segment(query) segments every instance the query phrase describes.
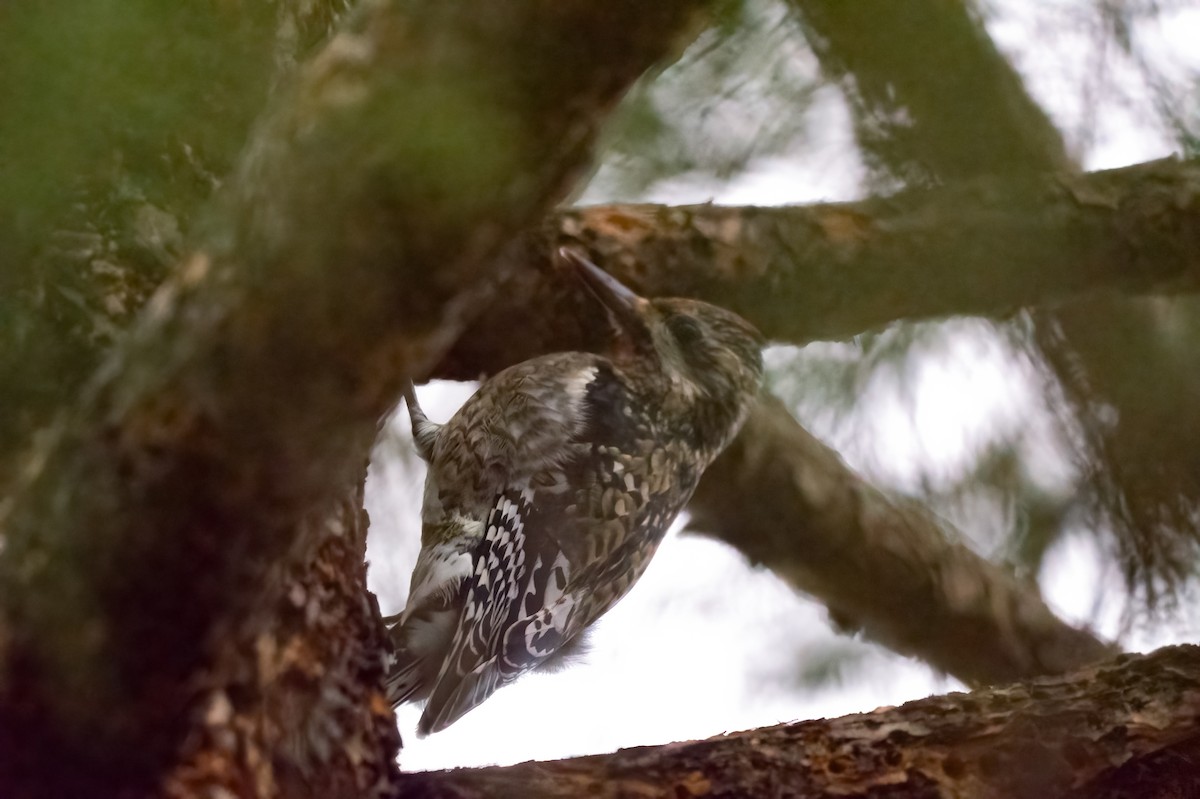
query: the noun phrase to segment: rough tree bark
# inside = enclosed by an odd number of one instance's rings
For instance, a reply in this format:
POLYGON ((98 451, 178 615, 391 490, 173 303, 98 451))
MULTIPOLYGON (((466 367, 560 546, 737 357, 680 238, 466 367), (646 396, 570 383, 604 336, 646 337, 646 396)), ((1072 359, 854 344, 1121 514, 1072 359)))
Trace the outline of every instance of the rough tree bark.
POLYGON ((562 335, 587 342, 593 317, 584 308, 560 307, 561 281, 547 278, 553 248, 565 241, 580 244, 607 270, 646 296, 687 295, 722 303, 753 320, 770 340, 796 344, 843 339, 897 322, 968 314, 1002 319, 1027 306, 1052 307, 1097 294, 1164 296, 1200 290, 1200 161, 1168 159, 1090 173, 1046 173, 1035 176, 987 176, 934 188, 918 188, 856 202, 774 207, 607 205, 560 210, 543 229, 527 238, 520 259, 530 267, 510 276, 503 306, 487 308, 433 371, 439 377, 463 380, 542 351, 562 335), (514 331, 510 323, 513 313, 531 321, 514 331))
POLYGON ((721 736, 709 740, 623 750, 610 754, 512 766, 405 775, 400 783, 409 795, 432 799, 471 799, 518 796, 528 799, 564 799, 584 796, 608 799, 775 797, 905 799, 1106 799, 1135 796, 1147 799, 1190 797, 1200 788, 1200 770, 1193 764, 1200 751, 1200 648, 1188 646, 1163 649, 1149 656, 1123 656, 1112 662, 1073 674, 962 694, 956 693, 832 720, 804 721, 721 736))
MULTIPOLYGON (((597 125, 631 82, 693 30, 699 3, 610 4, 602 15, 585 3, 476 5, 449 3, 418 9, 397 2, 366 5, 307 65, 252 139, 206 247, 188 257, 175 280, 155 294, 140 320, 74 409, 37 446, 1 519, 5 544, 0 569, 0 775, 15 795, 137 795, 161 780, 191 730, 238 718, 238 694, 213 695, 194 682, 230 643, 275 641, 278 600, 289 584, 278 571, 314 562, 334 525, 353 538, 345 516, 334 518, 337 501, 358 482, 376 424, 405 376, 429 367, 490 289, 487 269, 510 237, 545 214, 586 161, 597 125), (390 134, 411 119, 408 137, 390 134)), ((371 741, 367 759, 387 774, 395 731, 371 741)), ((358 692, 379 691, 377 641, 359 641, 374 659, 358 692)), ((232 784, 268 791, 252 774, 232 784)), ((339 718, 328 699, 322 721, 339 718)), ((271 722, 286 730, 287 707, 271 722)))

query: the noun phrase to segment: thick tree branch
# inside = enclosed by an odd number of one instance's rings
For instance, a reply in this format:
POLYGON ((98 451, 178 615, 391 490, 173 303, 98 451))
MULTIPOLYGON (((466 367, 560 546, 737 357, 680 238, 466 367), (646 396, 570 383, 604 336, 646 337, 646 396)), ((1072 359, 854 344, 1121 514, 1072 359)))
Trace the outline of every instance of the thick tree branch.
POLYGON ((645 747, 561 761, 405 775, 401 784, 407 794, 435 799, 472 799, 519 795, 527 799, 679 797, 886 797, 893 799, 1110 799, 1135 776, 1138 797, 1187 796, 1200 778, 1195 724, 1200 711, 1200 648, 1189 646, 1163 649, 1148 656, 1128 656, 1063 677, 1049 678, 966 694, 950 694, 838 719, 800 722, 727 735, 701 741, 645 747))
POLYGON ((35 455, 15 505, 0 507, 4 546, 0 569, 0 656, 0 774, 46 795, 62 795, 85 784, 92 795, 136 791, 171 759, 200 697, 190 680, 231 625, 271 628, 279 563, 307 563, 326 536, 301 520, 328 512, 346 486, 355 485, 378 419, 402 377, 433 362, 488 290, 481 278, 512 234, 540 218, 584 165, 598 121, 634 79, 675 47, 699 3, 610 4, 602 14, 586 3, 415 6, 386 2, 370 4, 309 64, 256 133, 204 250, 190 257, 173 283, 159 292, 109 365, 35 455))
POLYGON ((1036 587, 970 551, 959 534, 921 505, 892 500, 848 469, 837 454, 798 425, 781 403, 769 397, 754 411, 741 435, 707 472, 690 506, 695 528, 728 542, 796 587, 826 603, 837 625, 862 633, 895 651, 914 656, 971 684, 999 683, 1036 675, 1060 673, 1104 658, 1113 652, 1090 634, 1067 625, 1047 608, 1036 587))
MULTIPOLYGON (((598 262, 634 287, 652 296, 688 295, 721 303, 754 321, 770 339, 795 343, 845 338, 898 321, 966 314, 1002 318, 1022 307, 1051 307, 1097 293, 1156 294, 1196 291, 1200 286, 1200 162, 1168 160, 1082 175, 1062 174, 1023 178, 983 178, 934 189, 918 189, 859 202, 770 208, 702 206, 600 206, 562 211, 552 226, 531 239, 524 258, 544 265, 556 241, 577 241, 588 247, 598 262)), ((507 302, 488 311, 459 341, 437 375, 467 378, 560 344, 565 337, 586 338, 575 307, 550 301, 552 288, 545 285, 544 269, 521 272, 506 290, 507 302)))

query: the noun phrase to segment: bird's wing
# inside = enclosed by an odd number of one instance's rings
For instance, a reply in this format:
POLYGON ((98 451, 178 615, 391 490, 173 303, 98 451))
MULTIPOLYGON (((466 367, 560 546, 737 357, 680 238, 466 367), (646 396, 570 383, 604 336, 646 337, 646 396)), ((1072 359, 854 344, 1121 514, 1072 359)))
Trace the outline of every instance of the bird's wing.
MULTIPOLYGON (((558 467, 543 470, 525 484, 509 486, 498 495, 490 511, 483 537, 472 555, 472 573, 463 586, 462 616, 417 729, 421 735, 442 729, 482 702, 501 685, 542 664, 624 594, 649 558, 662 535, 630 536, 630 531, 648 526, 665 529, 678 511, 678 501, 665 508, 636 473, 634 458, 661 460, 644 430, 639 434, 629 417, 627 390, 611 369, 599 368, 584 393, 581 409, 588 419, 573 438, 577 453, 558 467)), ((671 464, 657 464, 671 471, 671 464)))
POLYGON ((526 489, 503 492, 494 506, 486 526, 485 535, 474 553, 472 574, 464 584, 462 611, 452 644, 444 661, 418 726, 418 736, 439 731, 482 702, 507 680, 501 663, 500 638, 510 619, 517 611, 521 594, 535 577, 528 559, 526 527, 531 515, 533 491, 526 489))

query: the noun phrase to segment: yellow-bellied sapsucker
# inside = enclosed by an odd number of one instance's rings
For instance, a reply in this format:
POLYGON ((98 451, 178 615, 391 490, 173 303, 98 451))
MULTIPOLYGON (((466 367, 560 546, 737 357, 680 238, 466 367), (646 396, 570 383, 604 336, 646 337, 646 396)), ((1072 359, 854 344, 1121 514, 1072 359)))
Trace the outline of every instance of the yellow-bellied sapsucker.
POLYGON ((417 451, 429 465, 423 508, 422 544, 406 607, 390 633, 394 657, 387 684, 392 704, 427 699, 417 734, 440 731, 526 671, 547 666, 579 642, 582 632, 626 593, 643 572, 673 520, 691 496, 704 469, 736 434, 758 392, 762 376, 761 337, 747 321, 724 309, 691 299, 643 299, 576 253, 564 248, 560 253, 608 311, 618 342, 609 356, 570 351, 531 359, 496 374, 443 426, 429 422, 410 391, 407 397, 417 451))

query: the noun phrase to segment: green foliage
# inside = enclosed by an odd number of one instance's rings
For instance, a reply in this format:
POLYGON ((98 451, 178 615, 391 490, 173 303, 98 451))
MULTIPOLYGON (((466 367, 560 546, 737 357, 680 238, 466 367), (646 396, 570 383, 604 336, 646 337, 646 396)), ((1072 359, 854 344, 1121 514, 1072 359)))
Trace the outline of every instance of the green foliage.
POLYGON ((213 115, 249 120, 266 98, 266 71, 271 50, 258 42, 274 16, 268 4, 172 3, 155 0, 89 0, 72 3, 14 2, 0 8, 0 26, 5 32, 5 46, 0 49, 0 104, 7 120, 0 132, 0 206, 5 212, 4 244, 11 246, 13 233, 27 244, 45 232, 41 228, 48 215, 59 214, 89 177, 108 177, 113 170, 124 172, 149 196, 162 193, 169 178, 160 161, 183 156, 170 150, 187 146, 202 160, 227 168, 243 139, 228 134, 239 126, 204 124, 213 115), (248 80, 262 84, 261 93, 244 91, 239 82, 248 80))
POLYGON ((124 306, 130 314, 171 264, 161 245, 135 241, 145 220, 169 220, 149 237, 186 223, 232 165, 251 120, 264 104, 273 67, 271 41, 276 27, 276 10, 271 3, 174 3, 157 0, 84 0, 50 3, 18 0, 0 5, 0 108, 5 109, 0 127, 0 350, 21 355, 0 362, 0 450, 11 451, 43 420, 49 408, 76 389, 94 364, 95 352, 78 346, 83 340, 99 350, 111 343, 114 332, 105 315, 124 306))

